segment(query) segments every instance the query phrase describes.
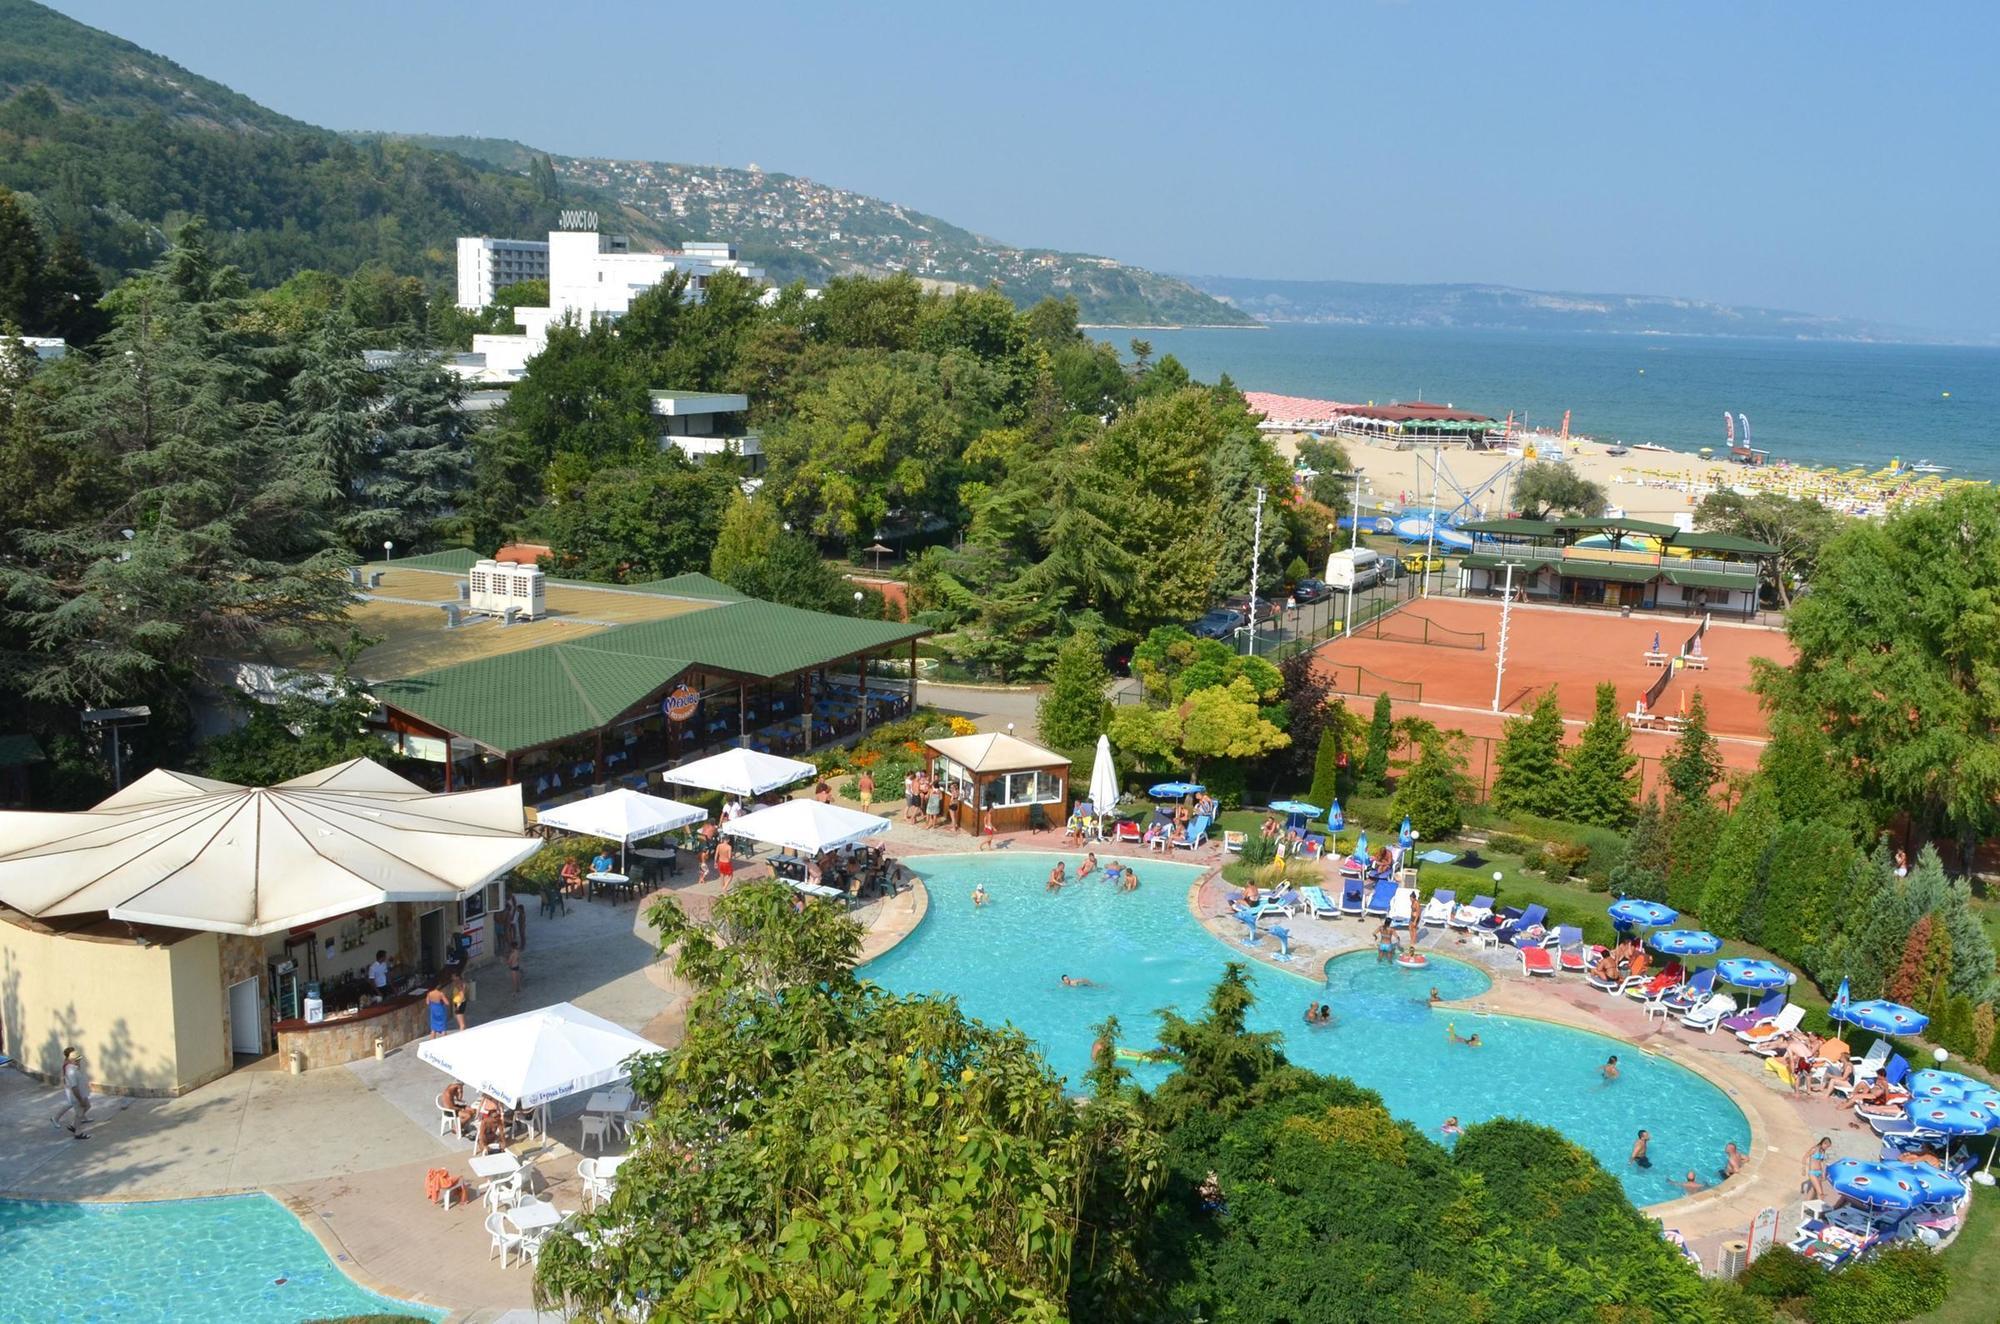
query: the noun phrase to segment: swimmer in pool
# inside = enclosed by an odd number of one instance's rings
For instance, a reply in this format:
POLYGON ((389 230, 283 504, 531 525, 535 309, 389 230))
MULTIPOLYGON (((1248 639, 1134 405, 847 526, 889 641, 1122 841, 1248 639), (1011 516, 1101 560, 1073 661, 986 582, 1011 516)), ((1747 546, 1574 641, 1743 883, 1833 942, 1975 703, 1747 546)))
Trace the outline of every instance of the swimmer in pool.
POLYGON ((1442 1002, 1441 994, 1438 988, 1434 986, 1430 989, 1427 1001, 1431 1005, 1435 1006, 1442 1002))
POLYGON ((1648 1168, 1652 1166, 1647 1151, 1650 1139, 1650 1134, 1647 1130, 1641 1129, 1638 1134, 1628 1160, 1634 1165, 1641 1168, 1648 1168))
POLYGON ((1094 852, 1088 852, 1077 871, 1076 878, 1081 879, 1097 871, 1099 864, 1094 852))
POLYGON ((1066 865, 1059 860, 1049 875, 1046 890, 1052 893, 1061 891, 1066 882, 1066 865))
POLYGON ((1456 1033, 1455 1026, 1448 1026, 1448 1038, 1452 1043, 1472 1047, 1482 1046, 1480 1036, 1476 1033, 1469 1036, 1461 1036, 1456 1033))
POLYGON ((1455 1115, 1447 1118, 1440 1128, 1441 1135, 1455 1136, 1463 1133, 1458 1119, 1455 1115))
POLYGON ((1126 892, 1138 890, 1139 882, 1137 874, 1131 867, 1126 866, 1120 874, 1120 890, 1126 892))
POLYGON ((1082 977, 1074 977, 1064 974, 1061 978, 1061 983, 1068 987, 1095 987, 1094 983, 1090 979, 1082 977))
POLYGON ((975 908, 982 907, 991 899, 982 883, 977 885, 971 894, 971 899, 975 908))
POLYGON ((1618 1079, 1620 1074, 1618 1063, 1618 1057, 1614 1054, 1609 1057, 1606 1062, 1600 1069, 1600 1073, 1605 1083, 1609 1083, 1618 1079))

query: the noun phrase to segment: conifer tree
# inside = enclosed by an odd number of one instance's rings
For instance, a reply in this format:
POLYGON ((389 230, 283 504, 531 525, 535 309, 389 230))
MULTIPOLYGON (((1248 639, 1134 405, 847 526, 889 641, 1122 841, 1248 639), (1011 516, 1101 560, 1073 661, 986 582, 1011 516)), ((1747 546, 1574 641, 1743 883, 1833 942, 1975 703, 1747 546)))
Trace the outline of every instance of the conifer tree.
POLYGON ((1662 774, 1675 795, 1686 802, 1705 798, 1721 775, 1722 767, 1716 742, 1708 730, 1705 701, 1700 690, 1696 689, 1690 697, 1683 727, 1671 751, 1662 762, 1662 774))
POLYGON ((1315 758, 1313 778, 1307 798, 1309 802, 1323 809, 1329 809, 1338 798, 1339 756, 1339 729, 1337 723, 1330 723, 1321 729, 1315 758))
POLYGON ((1359 779, 1362 788, 1376 794, 1387 792, 1389 784, 1389 762, 1394 723, 1392 701, 1386 693, 1377 694, 1368 733, 1366 749, 1360 772, 1359 779))
POLYGON ((1412 742, 1421 750, 1417 761, 1399 780, 1390 811, 1393 818, 1408 817, 1414 830, 1425 840, 1440 840, 1457 832, 1463 825, 1463 806, 1466 780, 1463 774, 1462 732, 1442 732, 1427 721, 1407 727, 1412 742))
POLYGON ((1042 741, 1060 750, 1075 751, 1093 743, 1097 735, 1105 729, 1107 719, 1105 694, 1111 680, 1095 633, 1080 633, 1071 637, 1058 652, 1048 687, 1039 701, 1037 713, 1038 729, 1042 741))
POLYGON ((1704 927, 1724 937, 1743 937, 1742 922, 1745 909, 1759 880, 1763 858, 1779 825, 1770 793, 1760 782, 1752 782, 1742 801, 1730 817, 1717 844, 1699 911, 1704 927))
POLYGON ((1632 821, 1635 810, 1633 772, 1636 761, 1630 751, 1628 732, 1618 711, 1616 687, 1608 682, 1597 685, 1595 712, 1565 761, 1561 798, 1564 818, 1574 822, 1620 830, 1632 821))
POLYGON ((1522 812, 1545 817, 1561 817, 1564 810, 1562 747, 1564 730, 1556 687, 1552 686, 1540 694, 1529 713, 1507 721, 1494 757, 1497 767, 1492 793, 1494 806, 1504 812, 1522 812))

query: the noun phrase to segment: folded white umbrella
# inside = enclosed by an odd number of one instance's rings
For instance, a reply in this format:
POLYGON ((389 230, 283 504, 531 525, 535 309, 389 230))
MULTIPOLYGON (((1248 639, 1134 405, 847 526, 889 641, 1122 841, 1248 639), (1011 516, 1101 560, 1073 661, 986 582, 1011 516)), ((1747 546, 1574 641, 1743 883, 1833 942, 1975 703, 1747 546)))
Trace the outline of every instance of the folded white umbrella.
POLYGON ((660 1046, 617 1024, 564 1002, 420 1042, 418 1056, 476 1091, 491 1095, 510 1108, 533 1108, 580 1092, 600 1088, 628 1078, 624 1062, 635 1054, 661 1053, 660 1046))
POLYGON ((1110 814, 1119 800, 1118 780, 1108 736, 1101 734, 1098 739, 1090 776, 1089 789, 1092 806, 1098 815, 1110 814))
POLYGON ((746 797, 758 796, 815 775, 817 770, 813 764, 739 747, 671 769, 662 774, 663 780, 676 785, 690 786, 746 797))
POLYGON ((887 832, 890 824, 882 817, 802 798, 750 813, 723 825, 723 833, 807 854, 815 854, 887 832))
POLYGON ((29 916, 51 918, 101 912, 123 922, 259 936, 389 902, 453 901, 534 855, 541 842, 526 835, 519 785, 435 796, 366 760, 356 760, 261 789, 168 771, 153 771, 90 810, 74 813, 0 813, 0 902, 29 916))
POLYGON ((707 811, 671 799, 620 788, 539 812, 538 823, 561 830, 616 842, 621 846, 621 867, 625 847, 633 842, 655 836, 707 819, 707 811))

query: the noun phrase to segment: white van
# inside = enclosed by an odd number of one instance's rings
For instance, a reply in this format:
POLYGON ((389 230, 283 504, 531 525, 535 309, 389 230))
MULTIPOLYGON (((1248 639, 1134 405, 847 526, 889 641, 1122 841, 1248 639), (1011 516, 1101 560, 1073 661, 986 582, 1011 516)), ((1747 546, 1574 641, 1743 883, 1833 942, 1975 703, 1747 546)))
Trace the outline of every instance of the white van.
POLYGON ((1329 556, 1324 579, 1329 586, 1339 590, 1366 588, 1376 583, 1382 577, 1384 561, 1380 554, 1371 549, 1358 547, 1336 551, 1329 556))

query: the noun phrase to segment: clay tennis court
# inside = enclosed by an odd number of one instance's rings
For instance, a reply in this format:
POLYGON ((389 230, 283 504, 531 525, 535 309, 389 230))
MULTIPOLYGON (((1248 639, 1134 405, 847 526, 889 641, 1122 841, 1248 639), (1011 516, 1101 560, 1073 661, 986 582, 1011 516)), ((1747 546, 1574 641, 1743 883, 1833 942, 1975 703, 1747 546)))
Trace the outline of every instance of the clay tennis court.
MULTIPOLYGON (((1470 644, 1470 635, 1484 632, 1484 650, 1369 636, 1366 632, 1322 646, 1317 657, 1349 687, 1356 681, 1355 667, 1365 668, 1357 687, 1367 694, 1389 691, 1399 711, 1419 712, 1447 729, 1459 729, 1474 737, 1498 737, 1506 718, 1519 714, 1552 684, 1572 732, 1592 714, 1597 683, 1608 680, 1617 687, 1620 713, 1628 713, 1661 672, 1643 661, 1657 631, 1663 652, 1676 653, 1700 620, 1680 615, 1621 615, 1583 609, 1517 604, 1512 613, 1499 716, 1492 713, 1500 608, 1494 601, 1433 598, 1414 602, 1381 622, 1383 633, 1470 644), (1422 686, 1419 701, 1410 683, 1422 686)), ((1752 768, 1768 731, 1750 685, 1752 656, 1789 664, 1794 652, 1781 630, 1731 624, 1715 619, 1703 641, 1707 670, 1683 669, 1673 677, 1653 711, 1679 713, 1683 695, 1700 689, 1725 762, 1731 768, 1752 768)), ((1635 730, 1633 751, 1652 760, 1671 747, 1671 734, 1635 730)), ((1480 773, 1476 754, 1470 771, 1480 773)))

